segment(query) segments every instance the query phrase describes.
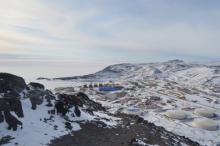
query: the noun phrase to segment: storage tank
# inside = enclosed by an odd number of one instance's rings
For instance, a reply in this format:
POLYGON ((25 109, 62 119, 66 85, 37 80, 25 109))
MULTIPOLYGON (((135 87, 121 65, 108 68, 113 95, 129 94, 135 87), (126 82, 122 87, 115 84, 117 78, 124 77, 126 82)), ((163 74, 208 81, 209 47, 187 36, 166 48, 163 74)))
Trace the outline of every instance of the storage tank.
POLYGON ((216 116, 215 110, 202 108, 199 108, 194 110, 194 114, 198 115, 199 116, 210 118, 212 118, 216 116))
POLYGON ((215 131, 219 129, 219 126, 216 121, 215 121, 211 119, 205 118, 203 119, 196 119, 192 122, 192 126, 196 128, 199 128, 211 131, 215 131))
POLYGON ((174 119, 181 120, 186 119, 188 115, 187 114, 187 113, 180 110, 171 110, 173 111, 168 111, 164 114, 168 117, 174 119))

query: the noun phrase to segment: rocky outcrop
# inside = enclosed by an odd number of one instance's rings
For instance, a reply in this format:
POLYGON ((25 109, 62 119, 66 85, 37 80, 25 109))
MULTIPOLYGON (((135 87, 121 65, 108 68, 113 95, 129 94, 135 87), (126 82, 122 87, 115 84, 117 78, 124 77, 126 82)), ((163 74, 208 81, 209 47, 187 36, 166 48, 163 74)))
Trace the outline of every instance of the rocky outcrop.
POLYGON ((102 104, 100 104, 95 102, 90 99, 89 98, 87 95, 81 92, 73 94, 59 94, 57 95, 58 99, 55 104, 56 111, 64 116, 65 116, 67 112, 72 111, 69 109, 74 108, 73 112, 75 113, 70 114, 74 117, 80 117, 81 115, 81 110, 88 112, 89 114, 93 114, 93 111, 103 111, 106 109, 100 105, 102 104))
POLYGON ((10 109, 10 105, 6 98, 0 98, 0 111, 2 112, 7 110, 8 112, 10 109))
POLYGON ((19 77, 18 76, 7 73, 0 73, 0 93, 6 93, 10 92, 11 93, 15 93, 19 94, 20 93, 25 89, 27 88, 27 86, 23 78, 19 77))
POLYGON ((0 110, 1 112, 6 111, 11 111, 15 112, 18 117, 24 117, 23 111, 22 107, 21 102, 18 98, 0 98, 0 110))
POLYGON ((9 126, 8 129, 11 130, 9 129, 17 130, 17 126, 22 124, 16 117, 11 114, 11 112, 13 112, 20 118, 24 117, 24 115, 21 102, 20 99, 20 93, 27 89, 27 86, 23 78, 19 77, 18 76, 6 73, 0 73, 0 95, 1 93, 0 102, 0 123, 5 121, 8 125, 9 126))
MULTIPOLYGON (((50 117, 53 117, 56 111, 62 114, 64 119, 68 122, 72 122, 70 116, 75 117, 81 117, 81 112, 86 112, 93 115, 93 111, 105 110, 101 105, 89 99, 87 95, 81 92, 77 93, 75 92, 74 88, 59 89, 64 92, 62 92, 55 95, 50 91, 45 89, 44 85, 39 83, 31 82, 27 86, 23 78, 13 75, 5 73, 0 73, 0 123, 6 122, 9 130, 16 131, 18 127, 23 125, 19 118, 21 118, 25 116, 23 112, 21 100, 30 100, 32 110, 37 110, 37 106, 43 104, 48 107, 48 113, 50 117), (70 114, 66 115, 67 112, 70 112, 70 114), (14 112, 17 116, 12 113, 14 112)), ((71 129, 72 125, 66 122, 66 128, 71 129)), ((49 118, 50 121, 52 118, 49 118)))
POLYGON ((81 92, 77 93, 73 95, 64 94, 60 94, 58 95, 58 99, 64 103, 68 107, 74 106, 77 107, 84 107, 86 111, 92 113, 93 111, 97 111, 102 110, 100 111, 105 111, 105 109, 101 104, 97 103, 90 99, 89 98, 87 95, 81 92))
POLYGON ((87 146, 89 142, 89 146, 149 146, 147 145, 156 146, 201 146, 197 142, 193 142, 193 141, 185 137, 176 135, 168 131, 161 127, 159 127, 151 123, 145 122, 144 119, 140 118, 137 116, 127 115, 123 114, 119 114, 116 116, 121 118, 121 119, 117 126, 113 128, 104 128, 107 126, 103 123, 101 121, 82 123, 80 125, 82 129, 80 131, 74 132, 74 135, 66 135, 54 140, 52 140, 50 146, 70 145, 83 146, 87 146))
POLYGON ((51 91, 47 90, 29 90, 26 95, 26 98, 29 98, 32 105, 32 109, 35 110, 37 107, 37 105, 41 105, 44 101, 45 100, 46 100, 48 104, 46 105, 50 107, 53 106, 52 101, 53 100, 57 99, 56 98, 55 96, 51 91))
POLYGON ((21 94, 23 98, 29 98, 32 105, 32 109, 36 109, 38 105, 42 104, 44 100, 45 96, 49 104, 53 98, 54 100, 55 98, 51 92, 47 90, 44 90, 44 85, 37 83, 32 82, 27 86, 23 78, 11 74, 5 73, 0 73, 0 123, 5 121, 8 125, 8 129, 17 130, 18 125, 22 125, 22 123, 11 113, 13 112, 20 118, 24 117, 23 109, 22 108, 22 104, 20 100, 21 98, 21 94), (25 91, 25 92, 22 91, 26 90, 25 91), (23 94, 20 93, 23 92, 23 94))
POLYGON ((11 114, 11 112, 15 112, 18 117, 20 118, 24 117, 22 106, 20 100, 17 98, 11 98, 3 97, 5 98, 0 98, 0 123, 4 121, 8 124, 8 128, 9 130, 12 129, 15 131, 17 130, 17 126, 22 124, 16 117, 11 114))
POLYGON ((37 107, 37 105, 41 105, 43 103, 44 99, 45 92, 40 90, 32 90, 28 92, 27 97, 28 98, 29 98, 32 105, 32 109, 35 110, 37 107))
POLYGON ((21 127, 23 125, 21 121, 20 121, 15 117, 8 111, 4 111, 5 122, 6 121, 8 125, 8 130, 14 129, 12 130, 15 131, 16 131, 19 124, 21 127))
POLYGON ((64 117, 68 111, 69 107, 67 107, 64 103, 64 102, 59 100, 59 101, 56 102, 55 106, 57 113, 59 113, 63 115, 64 117))

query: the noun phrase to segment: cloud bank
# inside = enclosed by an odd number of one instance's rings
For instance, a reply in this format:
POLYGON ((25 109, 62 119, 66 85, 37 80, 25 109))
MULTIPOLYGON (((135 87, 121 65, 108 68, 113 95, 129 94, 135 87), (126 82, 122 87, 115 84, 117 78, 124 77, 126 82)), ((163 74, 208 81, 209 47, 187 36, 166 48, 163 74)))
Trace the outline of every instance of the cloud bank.
POLYGON ((92 0, 94 1, 83 0, 79 1, 75 0, 30 0, 24 0, 20 1, 14 0, 8 0, 6 1, 0 0, 0 54, 7 54, 31 55, 40 56, 44 56, 79 59, 87 59, 116 60, 119 62, 127 61, 132 62, 140 62, 152 60, 160 60, 172 58, 180 58, 192 60, 201 60, 203 59, 216 60, 220 59, 220 43, 219 39, 220 35, 220 8, 219 10, 220 2, 217 0, 210 1, 204 0, 197 0, 193 1, 189 0, 182 1, 166 0, 135 0, 92 0))

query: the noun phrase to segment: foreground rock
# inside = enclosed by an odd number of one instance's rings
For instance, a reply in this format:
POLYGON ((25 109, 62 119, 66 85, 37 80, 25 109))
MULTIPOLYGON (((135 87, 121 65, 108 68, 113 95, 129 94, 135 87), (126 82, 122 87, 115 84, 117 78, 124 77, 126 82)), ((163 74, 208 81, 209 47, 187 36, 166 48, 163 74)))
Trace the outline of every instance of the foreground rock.
POLYGON ((22 108, 21 102, 18 98, 14 98, 5 97, 1 98, 0 99, 0 113, 5 112, 3 111, 11 112, 9 111, 15 112, 16 115, 21 118, 24 117, 23 109, 22 108))
POLYGON ((122 119, 122 123, 114 128, 105 128, 106 125, 99 123, 93 122, 91 123, 81 124, 82 130, 81 130, 72 134, 75 136, 67 135, 62 137, 58 139, 53 140, 49 146, 59 146, 63 145, 68 146, 75 146, 73 145, 82 146, 96 146, 127 146, 131 145, 136 146, 151 144, 162 146, 179 146, 183 145, 192 146, 199 146, 199 144, 187 138, 180 136, 174 134, 165 130, 164 128, 158 127, 153 124, 146 121, 136 116, 121 115, 119 115, 122 119), (142 142, 139 145, 140 140, 142 142))
POLYGON ((13 75, 5 73, 0 73, 0 131, 0 145, 4 144, 9 145, 27 145, 25 146, 33 145, 31 146, 45 145, 54 137, 58 137, 80 129, 79 123, 89 121, 111 121, 111 119, 105 118, 109 116, 103 112, 105 109, 102 105, 93 101, 85 94, 81 92, 75 92, 74 90, 70 93, 66 91, 63 93, 59 93, 55 94, 50 91, 45 89, 44 85, 38 83, 32 82, 26 85, 23 78, 13 75), (29 137, 37 137, 37 140, 33 143, 29 141, 29 137), (100 115, 96 115, 98 111, 102 111, 101 115, 105 116, 100 118, 100 115), (14 132, 8 131, 13 130, 14 132))
POLYGON ((32 109, 35 110, 37 107, 37 105, 41 105, 43 103, 45 94, 46 94, 44 91, 40 90, 32 90, 28 91, 28 92, 26 96, 28 98, 29 98, 32 105, 32 109))
POLYGON ((84 108, 87 112, 93 113, 93 111, 104 111, 105 109, 101 104, 97 103, 90 99, 89 98, 87 95, 81 92, 77 92, 79 93, 71 94, 58 94, 58 98, 61 102, 68 107, 71 107, 72 106, 84 108))
POLYGON ((18 76, 6 73, 0 73, 0 93, 9 93, 7 92, 15 93, 19 94, 20 93, 25 89, 27 88, 27 86, 23 78, 19 77, 18 76))
POLYGON ((72 94, 57 94, 58 99, 56 100, 55 105, 56 111, 64 116, 66 115, 66 113, 70 111, 70 109, 74 108, 74 113, 72 113, 72 116, 75 117, 80 117, 81 115, 81 110, 82 110, 92 115, 94 111, 105 111, 105 109, 101 104, 97 103, 90 99, 89 98, 87 95, 81 92, 76 93, 72 94))
POLYGON ((23 78, 11 74, 5 73, 0 73, 0 95, 1 93, 0 102, 0 123, 5 121, 8 125, 8 130, 9 130, 13 129, 15 132, 20 124, 22 127, 22 122, 17 119, 11 112, 14 112, 19 118, 23 118, 24 116, 22 105, 20 99, 20 95, 26 88, 27 90, 27 86, 23 78))

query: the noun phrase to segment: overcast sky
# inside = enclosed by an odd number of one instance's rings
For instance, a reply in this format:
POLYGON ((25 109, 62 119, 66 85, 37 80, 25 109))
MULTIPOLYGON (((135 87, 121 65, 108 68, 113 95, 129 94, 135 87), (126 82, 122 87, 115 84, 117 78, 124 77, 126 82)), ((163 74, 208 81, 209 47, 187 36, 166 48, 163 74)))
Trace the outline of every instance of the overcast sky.
POLYGON ((125 62, 138 62, 159 61, 177 58, 196 61, 199 60, 206 60, 213 61, 220 60, 220 0, 0 0, 0 58, 45 58, 85 60, 125 62))

